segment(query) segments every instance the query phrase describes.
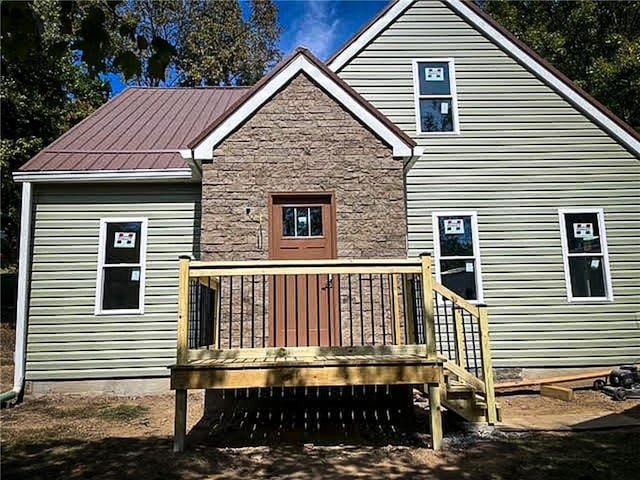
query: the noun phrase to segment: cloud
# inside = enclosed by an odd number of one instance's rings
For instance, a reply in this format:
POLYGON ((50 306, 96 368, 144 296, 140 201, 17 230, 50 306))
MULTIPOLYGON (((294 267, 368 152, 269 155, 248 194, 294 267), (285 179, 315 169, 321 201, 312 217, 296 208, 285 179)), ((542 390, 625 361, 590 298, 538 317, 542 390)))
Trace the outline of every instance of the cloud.
POLYGON ((340 19, 337 13, 333 2, 318 0, 312 0, 305 3, 304 13, 301 19, 297 21, 295 27, 297 31, 295 38, 295 44, 307 48, 322 61, 326 60, 335 50, 337 46, 340 24, 340 19))

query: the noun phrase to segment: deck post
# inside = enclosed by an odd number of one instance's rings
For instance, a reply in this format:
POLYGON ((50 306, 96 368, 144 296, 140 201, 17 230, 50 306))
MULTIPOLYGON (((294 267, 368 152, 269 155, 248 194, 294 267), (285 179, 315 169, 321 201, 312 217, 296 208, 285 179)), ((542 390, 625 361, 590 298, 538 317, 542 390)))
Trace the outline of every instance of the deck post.
POLYGON ((174 431, 174 435, 173 452, 183 452, 185 447, 187 414, 187 389, 177 389, 175 392, 175 408, 174 431))
POLYGON ((430 427, 432 439, 432 446, 433 450, 439 450, 442 448, 443 436, 442 415, 441 406, 441 388, 439 383, 429 383, 428 386, 429 408, 430 420, 430 427))
POLYGON ((485 391, 487 407, 487 420, 489 424, 493 424, 497 423, 497 414, 493 374, 492 358, 487 310, 486 304, 478 305, 479 313, 479 322, 481 346, 482 367, 483 373, 483 380, 485 384, 485 391))
POLYGON ((182 365, 186 364, 188 360, 188 327, 189 305, 189 276, 190 256, 180 256, 179 273, 178 313, 177 336, 177 364, 182 365))
POLYGON ((437 353, 435 327, 434 299, 433 292, 432 264, 431 253, 423 253, 420 255, 422 270, 423 309, 423 330, 425 337, 427 359, 437 359, 437 353))

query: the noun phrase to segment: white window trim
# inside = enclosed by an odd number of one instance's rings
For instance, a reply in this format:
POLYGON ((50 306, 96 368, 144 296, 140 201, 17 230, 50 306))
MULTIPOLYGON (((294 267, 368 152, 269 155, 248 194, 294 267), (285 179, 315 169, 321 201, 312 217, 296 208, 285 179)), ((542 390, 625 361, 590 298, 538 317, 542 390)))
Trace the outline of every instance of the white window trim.
POLYGON ((479 241, 477 215, 477 211, 456 211, 436 211, 432 212, 432 224, 434 243, 434 259, 436 278, 437 282, 441 283, 441 273, 440 265, 441 255, 440 244, 439 225, 438 218, 445 216, 470 216, 471 222, 475 267, 476 288, 477 300, 467 300, 473 304, 483 304, 484 300, 481 263, 481 255, 479 241))
MULTIPOLYGON (((143 217, 109 217, 100 219, 100 225, 96 290, 95 315, 127 315, 136 314, 140 315, 144 314, 144 306, 146 275, 146 259, 148 224, 148 219, 143 217), (106 247, 106 235, 108 223, 124 223, 141 222, 140 259, 140 278, 139 301, 139 309, 133 309, 102 310, 102 305, 104 290, 104 255, 106 247)), ((134 266, 139 264, 121 264, 121 266, 134 266)))
POLYGON ((423 136, 460 135, 460 128, 458 106, 456 78, 455 65, 454 58, 427 58, 413 59, 412 64, 414 91, 414 103, 416 126, 416 135, 423 136), (420 95, 418 67, 419 63, 448 63, 449 67, 450 90, 451 102, 453 114, 453 130, 441 132, 421 132, 420 102, 420 98, 443 98, 445 95, 420 95))
POLYGON ((560 228, 562 252, 565 275, 567 298, 568 302, 573 303, 608 303, 614 300, 610 265, 609 262, 608 245, 604 217, 604 212, 603 208, 590 208, 562 208, 558 209, 559 223, 560 228), (568 241, 566 233, 565 218, 565 214, 578 214, 581 213, 595 213, 598 219, 598 223, 601 240, 601 250, 600 254, 603 259, 606 295, 605 297, 574 297, 572 293, 571 281, 569 265, 568 241))

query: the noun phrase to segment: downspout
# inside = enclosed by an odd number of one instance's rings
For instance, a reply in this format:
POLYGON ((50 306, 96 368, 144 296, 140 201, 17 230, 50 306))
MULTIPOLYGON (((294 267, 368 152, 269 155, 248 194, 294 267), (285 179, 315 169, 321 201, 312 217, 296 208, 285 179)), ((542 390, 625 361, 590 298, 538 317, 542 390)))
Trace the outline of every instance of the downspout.
POLYGON ((14 386, 12 390, 0 394, 0 403, 4 403, 20 396, 24 388, 27 334, 27 319, 30 263, 32 202, 32 182, 24 182, 22 188, 19 259, 17 306, 16 311, 16 334, 14 360, 14 386))

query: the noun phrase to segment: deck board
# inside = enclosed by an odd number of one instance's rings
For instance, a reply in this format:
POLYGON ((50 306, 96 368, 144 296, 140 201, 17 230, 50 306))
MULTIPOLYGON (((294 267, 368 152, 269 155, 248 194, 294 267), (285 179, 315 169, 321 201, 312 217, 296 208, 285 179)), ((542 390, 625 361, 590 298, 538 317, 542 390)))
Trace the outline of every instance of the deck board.
POLYGON ((293 355, 280 357, 274 356, 247 358, 216 358, 192 360, 186 364, 171 366, 171 389, 216 388, 259 388, 263 387, 369 385, 439 383, 443 381, 443 363, 441 359, 428 359, 421 355, 403 353, 380 355, 326 355, 304 356, 293 355))

